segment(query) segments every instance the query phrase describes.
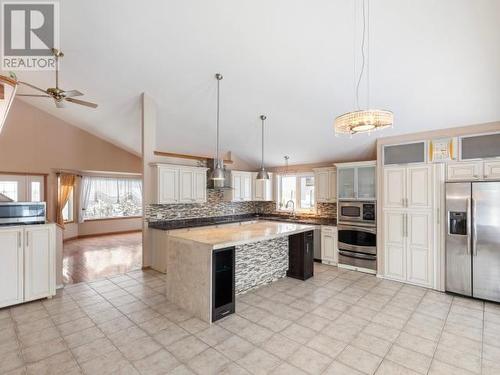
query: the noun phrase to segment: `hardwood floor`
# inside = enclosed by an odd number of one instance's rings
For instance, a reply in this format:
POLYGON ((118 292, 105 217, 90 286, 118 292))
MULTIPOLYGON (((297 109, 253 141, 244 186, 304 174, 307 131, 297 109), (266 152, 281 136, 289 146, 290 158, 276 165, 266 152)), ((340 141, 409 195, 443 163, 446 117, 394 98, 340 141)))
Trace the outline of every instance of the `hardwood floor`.
POLYGON ((142 265, 142 235, 140 231, 136 233, 117 234, 106 236, 102 236, 71 240, 64 243, 63 258, 63 283, 68 284, 86 282, 102 278, 125 273, 135 270, 140 269, 142 265))

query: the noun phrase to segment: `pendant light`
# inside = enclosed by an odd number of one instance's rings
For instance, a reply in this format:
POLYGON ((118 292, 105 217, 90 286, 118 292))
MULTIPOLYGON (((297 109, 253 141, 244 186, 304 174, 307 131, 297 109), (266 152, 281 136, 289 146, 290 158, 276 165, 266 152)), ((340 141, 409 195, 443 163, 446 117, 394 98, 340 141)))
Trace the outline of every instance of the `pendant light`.
POLYGON ((379 130, 393 126, 393 114, 391 111, 378 109, 370 109, 369 94, 369 42, 369 28, 369 3, 368 5, 368 33, 367 31, 367 25, 366 6, 365 2, 370 0, 362 0, 362 14, 363 18, 362 41, 361 49, 362 57, 362 64, 360 73, 356 87, 356 100, 357 110, 340 115, 335 120, 334 126, 336 134, 347 134, 351 135, 379 130), (368 61, 367 68, 368 72, 367 81, 367 87, 368 109, 361 110, 359 103, 359 87, 365 71, 365 42, 367 32, 368 34, 368 61))
POLYGON ((269 180, 269 175, 264 166, 264 123, 267 117, 265 115, 261 115, 260 117, 262 124, 262 149, 261 168, 256 177, 257 180, 269 180))
POLYGON ((16 93, 18 81, 12 78, 0 75, 0 132, 1 132, 5 121, 14 98, 16 93))
POLYGON ((217 109, 216 124, 217 128, 216 135, 216 153, 214 161, 214 167, 211 178, 213 180, 225 180, 223 161, 220 157, 219 152, 219 143, 220 109, 220 81, 224 78, 219 72, 214 76, 217 80, 217 109))

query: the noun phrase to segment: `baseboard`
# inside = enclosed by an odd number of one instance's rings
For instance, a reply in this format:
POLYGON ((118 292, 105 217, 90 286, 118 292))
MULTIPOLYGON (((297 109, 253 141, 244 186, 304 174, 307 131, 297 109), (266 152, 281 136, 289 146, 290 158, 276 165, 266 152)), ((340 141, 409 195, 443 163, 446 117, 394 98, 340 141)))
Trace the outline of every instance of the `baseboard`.
POLYGON ((98 237, 112 235, 135 233, 142 232, 142 229, 136 229, 132 230, 120 231, 113 232, 99 233, 93 234, 81 235, 69 238, 64 239, 63 242, 79 239, 93 237, 98 237))

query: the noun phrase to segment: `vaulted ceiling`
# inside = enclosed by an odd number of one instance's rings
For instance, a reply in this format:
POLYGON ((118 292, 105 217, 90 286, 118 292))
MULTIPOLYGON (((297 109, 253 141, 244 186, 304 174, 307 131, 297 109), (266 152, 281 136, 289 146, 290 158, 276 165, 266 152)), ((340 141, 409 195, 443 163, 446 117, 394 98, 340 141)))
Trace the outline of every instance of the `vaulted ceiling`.
MULTIPOLYGON (((280 165, 285 154, 291 156, 291 164, 363 159, 371 156, 376 137, 500 120, 500 0, 371 0, 370 5, 370 70, 371 106, 394 110, 395 128, 380 133, 349 138, 335 137, 332 126, 335 117, 354 108, 355 62, 360 63, 360 2, 352 0, 151 0, 147 1, 127 0, 63 0, 61 4, 61 47, 66 55, 62 64, 61 81, 64 89, 79 89, 87 95, 82 98, 100 103, 97 110, 76 106, 58 110, 49 100, 30 98, 30 103, 129 150, 140 153, 140 92, 148 92, 158 103, 158 150, 211 156, 215 147, 215 123, 216 71, 225 75, 221 85, 221 149, 231 151, 250 164, 258 165, 260 156, 260 113, 268 115, 266 145, 268 165, 280 165)), ((18 72, 18 77, 41 86, 52 87, 53 75, 47 72, 18 72)), ((361 83, 362 106, 366 105, 366 82, 361 83)))

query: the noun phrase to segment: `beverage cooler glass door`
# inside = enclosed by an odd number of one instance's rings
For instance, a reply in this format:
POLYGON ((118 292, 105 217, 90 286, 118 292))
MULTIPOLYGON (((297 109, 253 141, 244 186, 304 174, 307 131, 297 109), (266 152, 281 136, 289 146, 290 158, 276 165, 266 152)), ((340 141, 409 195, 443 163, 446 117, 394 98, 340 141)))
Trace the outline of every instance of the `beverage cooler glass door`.
POLYGON ((472 184, 472 203, 473 221, 472 225, 473 273, 473 296, 479 298, 500 302, 500 182, 479 182, 472 184))

